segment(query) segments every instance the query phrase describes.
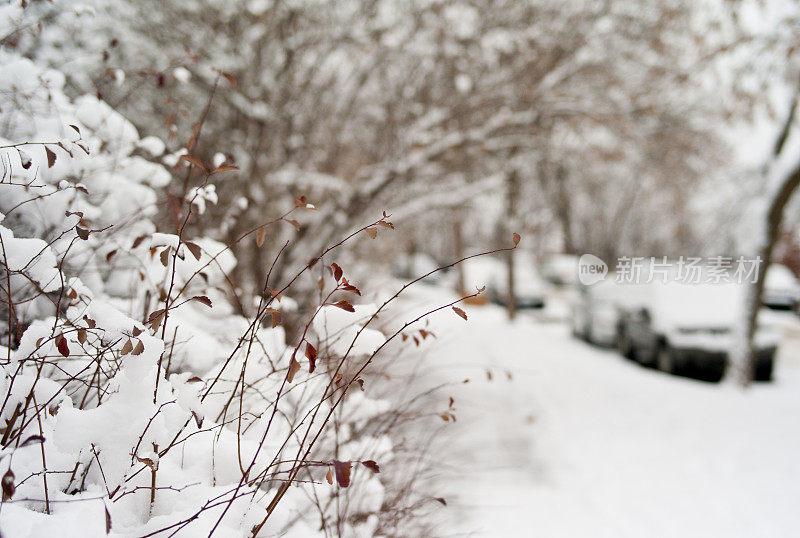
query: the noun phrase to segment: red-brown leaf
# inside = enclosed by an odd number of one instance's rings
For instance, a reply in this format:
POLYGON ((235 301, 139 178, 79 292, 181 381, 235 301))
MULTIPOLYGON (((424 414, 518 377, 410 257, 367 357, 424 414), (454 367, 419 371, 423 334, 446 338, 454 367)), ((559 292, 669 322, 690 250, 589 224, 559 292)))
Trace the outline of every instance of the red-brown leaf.
POLYGON ((222 72, 221 75, 230 83, 232 87, 236 88, 237 86, 237 80, 234 75, 228 72, 222 72))
POLYGON ((380 473, 380 469, 378 465, 375 461, 371 460, 367 460, 365 461, 361 461, 361 464, 368 468, 369 469, 374 473, 380 473))
POLYGON ((333 306, 337 307, 349 312, 355 312, 355 309, 352 304, 345 300, 342 300, 335 303, 333 303, 333 306))
POLYGON ((70 352, 67 341, 63 336, 59 336, 56 340, 56 345, 59 352, 65 357, 69 356, 70 352))
POLYGON ((351 292, 361 296, 361 293, 359 289, 352 285, 348 284, 341 288, 345 291, 351 292))
POLYGON ((468 319, 466 313, 461 309, 457 307, 453 306, 452 308, 455 313, 465 320, 467 320, 468 319))
POLYGON ((339 265, 335 263, 331 263, 332 272, 333 276, 336 282, 339 282, 343 275, 343 271, 339 265))
POLYGON ((290 361, 289 369, 287 375, 287 380, 290 384, 293 381, 295 374, 299 371, 301 367, 299 362, 293 356, 290 361))
POLYGON ((313 373, 315 369, 316 365, 317 351, 314 346, 307 342, 306 345, 305 354, 309 361, 309 373, 313 373))
POLYGON ((374 227, 370 227, 365 229, 370 238, 375 239, 377 235, 377 229, 374 227))
POLYGON ((266 228, 262 225, 258 230, 256 238, 256 243, 258 247, 262 246, 265 240, 266 236, 266 228))
POLYGON ((239 170, 238 166, 230 164, 223 164, 218 167, 211 172, 211 174, 221 173, 230 171, 234 171, 239 170))
POLYGON ((15 486, 14 481, 15 477, 10 467, 3 476, 0 482, 2 486, 2 497, 3 501, 11 499, 15 491, 15 486))
POLYGON ((519 234, 515 233, 513 233, 513 238, 514 244, 515 246, 519 244, 521 238, 519 234))
POLYGON ((45 150, 48 164, 48 168, 50 168, 55 164, 56 160, 56 155, 49 147, 45 146, 45 150))
POLYGON ((191 242, 184 242, 187 248, 190 252, 195 258, 195 259, 199 261, 202 253, 200 246, 195 243, 191 242))
POLYGON ((341 487, 348 487, 350 484, 350 478, 352 463, 348 461, 349 462, 342 462, 334 459, 334 468, 337 484, 341 487))
POLYGON ((147 235, 141 235, 136 238, 133 243, 131 248, 135 249, 136 248, 147 238, 147 235))
POLYGON ((196 157, 189 154, 185 154, 180 156, 179 161, 185 161, 195 166, 200 169, 205 173, 206 169, 204 165, 200 159, 196 157))
POLYGON ((212 307, 212 301, 206 296, 195 296, 190 299, 190 301, 196 301, 200 302, 206 306, 210 308, 212 307))

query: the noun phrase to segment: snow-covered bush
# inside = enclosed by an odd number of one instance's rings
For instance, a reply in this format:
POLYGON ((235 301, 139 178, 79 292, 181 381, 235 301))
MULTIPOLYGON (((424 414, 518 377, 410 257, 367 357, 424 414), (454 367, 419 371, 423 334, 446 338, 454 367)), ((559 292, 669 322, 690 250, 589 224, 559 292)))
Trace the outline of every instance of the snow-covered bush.
MULTIPOLYGON (((237 264, 228 246, 207 238, 185 238, 182 225, 215 201, 211 173, 175 212, 180 218, 174 234, 159 232, 154 222, 162 202, 160 192, 174 177, 155 157, 164 149, 157 139, 141 138, 133 125, 95 96, 66 97, 63 73, 42 67, 8 50, 0 49, 0 110, 2 114, 0 205, 0 307, 7 322, 0 329, 0 470, 3 494, 0 528, 4 536, 223 536, 326 535, 331 527, 344 536, 373 535, 384 496, 377 466, 390 460, 392 448, 387 435, 361 435, 365 421, 387 410, 387 402, 373 400, 357 389, 343 412, 346 389, 363 383, 364 362, 386 341, 381 333, 365 326, 375 308, 348 302, 360 294, 335 263, 328 265, 330 276, 322 280, 323 300, 310 316, 298 344, 287 345, 280 313, 292 309, 290 282, 278 291, 269 289, 268 275, 253 318, 242 317, 228 304, 229 271, 237 264), (335 499, 354 481, 344 514, 335 499)), ((262 244, 269 222, 239 238, 262 244)), ((13 5, 0 12, 2 22, 14 21, 13 5)), ((173 170, 197 166, 190 158, 183 158, 173 170)), ((366 232, 372 235, 376 226, 392 226, 382 217, 366 232)))

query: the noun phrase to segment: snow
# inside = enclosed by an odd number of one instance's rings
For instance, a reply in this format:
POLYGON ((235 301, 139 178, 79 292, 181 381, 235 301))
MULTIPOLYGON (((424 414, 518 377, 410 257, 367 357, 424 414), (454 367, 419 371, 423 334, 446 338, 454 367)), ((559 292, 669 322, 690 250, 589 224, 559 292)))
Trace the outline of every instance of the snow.
MULTIPOLYGON (((471 382, 451 385, 458 421, 447 426, 445 453, 450 471, 442 471, 440 486, 448 503, 447 528, 450 535, 522 537, 719 537, 788 536, 800 533, 800 514, 795 507, 800 495, 800 431, 795 425, 800 408, 800 362, 797 358, 799 321, 793 320, 794 340, 785 340, 774 383, 756 385, 748 390, 666 375, 623 359, 613 351, 596 348, 570 338, 563 323, 542 323, 523 315, 510 324, 499 307, 464 307, 469 317, 468 323, 447 311, 433 317, 431 325, 437 334, 436 369, 428 382, 456 382, 468 377, 471 382)), ((419 308, 450 297, 448 293, 430 288, 416 292, 415 301, 419 308)))
POLYGON ((378 330, 364 327, 378 307, 369 303, 360 305, 353 305, 355 312, 349 312, 332 305, 322 307, 314 322, 314 328, 317 333, 326 340, 331 352, 343 357, 350 350, 351 355, 369 355, 375 352, 385 341, 384 335, 378 330))
POLYGON ((191 78, 191 74, 187 68, 183 67, 178 67, 173 70, 172 74, 175 79, 181 84, 185 84, 189 82, 191 78))
MULTIPOLYGON (((0 366, 0 384, 6 391, 0 419, 8 423, 19 404, 22 414, 0 458, 0 475, 11 469, 16 477, 16 491, 0 512, 0 531, 5 536, 106 536, 106 508, 111 518, 111 537, 140 536, 188 519, 181 536, 206 536, 221 517, 225 503, 202 511, 210 500, 232 495, 243 475, 236 453, 255 475, 290 472, 301 441, 291 434, 304 426, 296 417, 308 416, 315 407, 325 416, 331 404, 316 399, 327 387, 326 371, 301 372, 276 404, 292 350, 283 327, 264 328, 235 313, 226 296, 226 278, 238 262, 226 244, 206 237, 190 238, 200 251, 199 259, 187 254, 186 237, 155 231, 156 188, 166 186, 172 176, 168 170, 133 153, 139 150, 159 155, 165 147, 157 138, 141 139, 132 123, 93 95, 69 99, 63 92, 64 76, 0 49, 0 106, 7 114, 0 156, 13 166, 13 185, 4 184, 0 201, 2 266, 7 268, 20 340, 16 348, 0 347, 6 362, 0 366), (151 249, 178 248, 179 259, 165 267, 151 249), (159 488, 154 503, 149 498, 151 467, 157 470, 159 488), (51 167, 44 146, 28 144, 25 140, 45 140, 58 157, 51 167), (30 435, 43 435, 42 446, 13 448, 30 435), (241 375, 245 389, 236 410, 230 407, 241 375), (141 322, 161 312, 163 326, 146 326, 141 322), (52 514, 45 515, 44 491, 52 514), (75 226, 92 229, 88 237, 75 226), (42 450, 48 471, 44 481, 42 450), (239 411, 244 428, 237 431, 239 411), (215 382, 215 391, 201 392, 215 382)), ((366 434, 356 429, 387 410, 389 403, 352 390, 338 414, 349 425, 334 436, 322 435, 312 456, 329 460, 337 452, 390 461, 393 445, 386 436, 366 434), (356 408, 351 416, 344 410, 352 400, 356 408)), ((327 535, 317 526, 313 497, 326 507, 339 490, 323 482, 324 470, 313 485, 304 481, 287 496, 262 534, 275 535, 283 526, 298 536, 327 535)), ((248 494, 232 501, 214 536, 249 537, 253 526, 264 519, 267 499, 256 482, 245 486, 248 494)), ((355 340, 354 355, 370 354, 385 341, 382 332, 369 328, 356 335, 376 307, 358 304, 354 315, 337 308, 321 313, 347 344, 355 340)), ((374 510, 380 507, 385 492, 379 479, 364 474, 345 494, 352 505, 374 510)), ((199 212, 218 200, 214 184, 189 193, 199 212)), ((340 532, 352 537, 375 529, 376 521, 373 516, 362 522, 344 522, 340 532)), ((287 297, 275 304, 283 311, 298 310, 298 303, 287 297)), ((325 325, 317 325, 321 350, 326 344, 325 325)), ((178 159, 184 148, 162 160, 178 159)))
POLYGON ((800 284, 795 276, 785 265, 777 264, 772 264, 766 272, 764 286, 766 290, 791 294, 796 296, 800 288, 800 284))
POLYGON ((138 141, 137 146, 145 150, 152 156, 156 157, 161 155, 165 152, 166 147, 163 141, 156 137, 152 136, 147 136, 138 141))
POLYGON ((57 269, 57 259, 45 241, 37 238, 16 238, 10 229, 0 226, 0 241, 3 247, 0 253, 0 259, 10 271, 20 273, 24 271, 26 275, 40 286, 44 292, 53 292, 61 287, 60 275, 57 269))

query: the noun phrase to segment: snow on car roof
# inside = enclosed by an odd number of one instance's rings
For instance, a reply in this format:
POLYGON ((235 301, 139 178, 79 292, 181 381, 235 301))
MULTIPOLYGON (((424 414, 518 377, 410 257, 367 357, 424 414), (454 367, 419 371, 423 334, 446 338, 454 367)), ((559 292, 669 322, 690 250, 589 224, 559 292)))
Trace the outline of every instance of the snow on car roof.
POLYGON ((659 322, 677 325, 693 325, 702 324, 714 326, 729 326, 736 322, 742 310, 744 295, 744 285, 736 283, 705 283, 695 284, 678 282, 660 283, 650 283, 652 298, 649 305, 652 314, 659 322))
POLYGON ((772 264, 767 271, 765 277, 765 288, 770 289, 792 290, 800 287, 797 279, 790 269, 784 265, 780 264, 772 264))

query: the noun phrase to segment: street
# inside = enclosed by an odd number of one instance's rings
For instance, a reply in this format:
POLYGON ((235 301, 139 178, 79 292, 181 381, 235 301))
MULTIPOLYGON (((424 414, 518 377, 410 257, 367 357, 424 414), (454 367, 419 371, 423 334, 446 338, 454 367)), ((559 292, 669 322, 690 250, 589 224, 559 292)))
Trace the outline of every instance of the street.
POLYGON ((450 426, 448 449, 453 476, 443 476, 453 514, 453 536, 622 537, 659 536, 786 536, 790 528, 800 531, 800 432, 797 426, 800 407, 800 363, 791 352, 797 343, 791 340, 781 352, 774 382, 758 384, 747 390, 662 374, 621 358, 614 350, 599 349, 572 338, 563 322, 541 322, 525 312, 512 324, 496 306, 468 308, 469 322, 450 316, 437 316, 436 375, 441 379, 471 378, 469 383, 453 386, 458 421, 450 426))

